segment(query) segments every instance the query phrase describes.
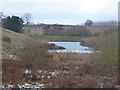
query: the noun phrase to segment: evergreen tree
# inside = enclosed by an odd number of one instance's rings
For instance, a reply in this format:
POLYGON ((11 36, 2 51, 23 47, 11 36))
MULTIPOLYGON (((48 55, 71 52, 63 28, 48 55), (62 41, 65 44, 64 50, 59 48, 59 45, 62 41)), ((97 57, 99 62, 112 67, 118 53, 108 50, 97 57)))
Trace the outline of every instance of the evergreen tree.
POLYGON ((87 21, 86 19, 85 25, 88 26, 92 26, 93 25, 93 21, 88 19, 87 21))
POLYGON ((16 16, 11 16, 13 17, 8 16, 7 18, 3 19, 3 25, 2 23, 3 27, 4 28, 9 29, 15 32, 21 33, 22 32, 23 22, 23 21, 20 17, 16 16))

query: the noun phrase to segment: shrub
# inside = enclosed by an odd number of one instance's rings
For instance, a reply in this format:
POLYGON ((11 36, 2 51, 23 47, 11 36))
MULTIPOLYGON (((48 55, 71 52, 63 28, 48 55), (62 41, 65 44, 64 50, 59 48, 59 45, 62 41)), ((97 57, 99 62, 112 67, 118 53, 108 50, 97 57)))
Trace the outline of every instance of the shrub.
POLYGON ((45 57, 46 54, 47 56, 47 49, 43 47, 44 45, 42 47, 42 44, 40 42, 31 40, 29 41, 30 40, 26 41, 24 48, 21 49, 22 55, 21 53, 22 56, 20 57, 30 60, 40 60, 45 57))
POLYGON ((11 43, 11 39, 8 37, 3 37, 2 40, 6 42, 11 43))
POLYGON ((10 16, 5 18, 2 20, 2 24, 3 28, 9 29, 15 32, 21 33, 22 31, 23 21, 20 17, 16 16, 13 15, 11 18, 10 16))

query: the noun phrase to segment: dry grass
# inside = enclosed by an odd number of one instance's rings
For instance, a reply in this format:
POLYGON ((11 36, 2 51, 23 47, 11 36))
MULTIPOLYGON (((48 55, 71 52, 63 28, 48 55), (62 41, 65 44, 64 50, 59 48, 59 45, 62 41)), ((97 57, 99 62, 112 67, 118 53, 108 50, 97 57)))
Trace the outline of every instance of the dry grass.
MULTIPOLYGON (((10 32, 9 34, 8 31, 4 31, 4 35, 8 35, 14 43, 6 43, 2 44, 5 45, 10 47, 10 51, 5 53, 10 54, 13 54, 13 45, 19 47, 19 49, 15 49, 14 52, 17 51, 17 55, 21 58, 14 60, 9 58, 5 59, 3 57, 3 64, 2 62, 3 68, 2 67, 3 74, 3 78, 2 76, 3 84, 10 83, 17 84, 15 83, 20 83, 24 82, 23 79, 23 73, 27 67, 28 68, 32 70, 34 76, 37 70, 46 70, 51 71, 60 70, 61 72, 61 74, 56 77, 50 78, 51 79, 45 78, 40 81, 36 81, 39 82, 44 83, 46 88, 95 88, 93 87, 97 88, 101 87, 101 83, 103 83, 103 87, 111 87, 116 85, 117 81, 117 71, 115 68, 109 69, 104 65, 100 63, 100 61, 95 58, 93 58, 93 55, 89 54, 70 54, 72 53, 60 54, 54 53, 52 54, 46 53, 47 48, 46 50, 47 45, 39 40, 35 40, 31 37, 17 34, 10 32), (70 72, 68 74, 64 73, 66 72, 70 72), (105 78, 103 77, 107 77, 107 79, 105 78), (112 79, 108 79, 108 77, 110 78, 112 79), (11 52, 12 49, 12 53, 11 52)), ((4 48, 7 52, 8 48, 7 51, 5 46, 4 46, 4 48)), ((31 81, 34 82, 34 81, 35 80, 31 81)))
POLYGON ((5 37, 9 38, 11 41, 11 43, 10 43, 3 41, 2 43, 3 49, 2 47, 3 52, 2 50, 3 54, 3 58, 7 58, 12 59, 14 58, 10 58, 10 55, 14 55, 18 58, 17 59, 21 58, 19 56, 20 53, 25 53, 23 52, 25 51, 21 52, 22 49, 29 48, 31 47, 31 49, 35 47, 39 48, 37 47, 39 46, 40 47, 45 46, 43 45, 48 43, 44 40, 36 40, 29 36, 27 36, 17 33, 11 31, 6 29, 2 29, 2 36, 5 37))
POLYGON ((30 68, 34 70, 35 70, 37 66, 40 68, 47 68, 51 69, 54 67, 50 67, 51 64, 50 63, 54 64, 54 62, 50 62, 48 66, 48 60, 49 60, 53 57, 47 53, 47 49, 48 47, 47 43, 43 40, 36 40, 31 37, 22 35, 23 34, 19 34, 5 29, 3 29, 3 37, 8 37, 11 41, 10 43, 3 40, 3 45, 2 43, 3 49, 2 47, 3 53, 2 52, 3 58, 3 82, 11 82, 12 79, 12 82, 18 82, 22 80, 21 77, 22 79, 22 72, 21 70, 26 68, 30 68))
POLYGON ((54 58, 47 58, 43 60, 36 62, 38 61, 26 60, 15 61, 11 60, 3 60, 3 82, 6 83, 19 83, 23 82, 23 73, 26 68, 28 68, 32 70, 32 71, 34 75, 37 70, 45 70, 49 71, 60 70, 61 72, 61 74, 56 77, 50 78, 51 79, 46 78, 42 79, 42 81, 41 82, 45 84, 45 87, 50 88, 96 88, 100 87, 99 83, 102 81, 104 83, 104 87, 111 87, 115 85, 116 85, 117 81, 117 72, 115 69, 111 70, 108 69, 104 66, 100 64, 96 61, 90 59, 91 55, 79 55, 69 54, 69 55, 68 59, 64 54, 62 55, 67 58, 64 59, 60 57, 63 56, 58 54, 57 57, 58 55, 57 60, 54 56, 54 58), (104 79, 104 77, 110 77, 111 79, 104 79), (66 71, 70 73, 66 74, 63 72, 66 71), (89 57, 89 61, 87 60, 89 57), (74 55, 74 59, 73 57, 74 55), (112 83, 111 81, 112 80, 112 83), (108 84, 109 83, 111 84, 108 84))

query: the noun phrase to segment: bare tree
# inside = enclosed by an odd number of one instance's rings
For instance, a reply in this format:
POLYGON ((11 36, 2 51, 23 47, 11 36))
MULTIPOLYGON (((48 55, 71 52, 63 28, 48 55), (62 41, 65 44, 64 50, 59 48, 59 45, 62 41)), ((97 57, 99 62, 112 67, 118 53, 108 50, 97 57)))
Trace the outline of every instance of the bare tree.
POLYGON ((30 25, 32 19, 32 15, 29 13, 25 13, 22 17, 22 18, 26 25, 26 29, 28 30, 29 36, 30 34, 30 29, 29 25, 30 25))
POLYGON ((25 13, 22 17, 22 18, 27 25, 29 25, 32 19, 32 15, 29 13, 25 13))

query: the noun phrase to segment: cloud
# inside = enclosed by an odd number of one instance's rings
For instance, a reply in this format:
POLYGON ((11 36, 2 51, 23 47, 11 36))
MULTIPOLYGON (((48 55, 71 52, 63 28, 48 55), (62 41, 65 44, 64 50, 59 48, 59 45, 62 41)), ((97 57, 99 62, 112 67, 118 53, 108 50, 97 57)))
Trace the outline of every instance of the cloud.
POLYGON ((39 20, 43 20, 47 22, 49 21, 51 22, 55 22, 52 20, 55 20, 61 22, 72 22, 72 21, 77 23, 83 21, 88 18, 98 21, 97 20, 116 20, 118 15, 117 5, 119 0, 5 0, 3 1, 2 2, 2 9, 5 14, 9 15, 13 14, 18 15, 23 15, 25 13, 31 13, 34 19, 38 21, 39 20))

